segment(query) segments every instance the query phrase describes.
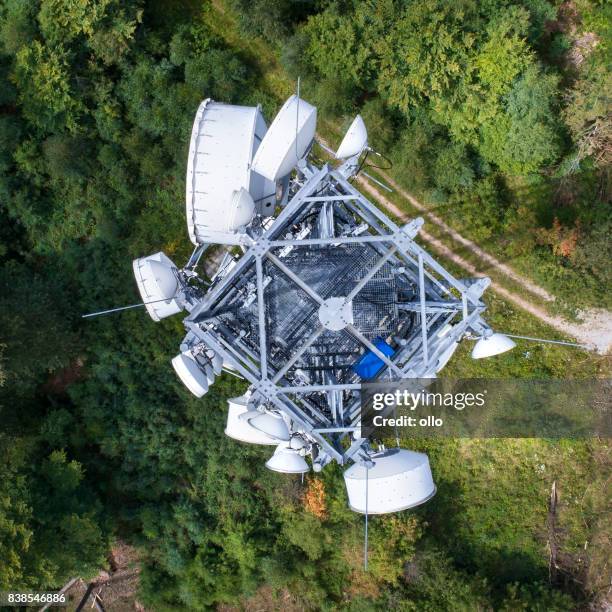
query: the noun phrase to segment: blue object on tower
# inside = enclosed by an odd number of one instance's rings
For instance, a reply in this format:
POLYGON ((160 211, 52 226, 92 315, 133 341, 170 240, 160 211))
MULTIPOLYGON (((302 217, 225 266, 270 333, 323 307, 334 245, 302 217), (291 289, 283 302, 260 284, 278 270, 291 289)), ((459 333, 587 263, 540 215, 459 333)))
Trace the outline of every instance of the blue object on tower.
MULTIPOLYGON (((370 379, 377 375, 384 366, 385 365, 384 361, 377 356, 373 351, 369 350, 351 367, 362 379, 370 379)), ((380 352, 389 357, 393 357, 394 349, 381 338, 377 338, 373 343, 380 352)))

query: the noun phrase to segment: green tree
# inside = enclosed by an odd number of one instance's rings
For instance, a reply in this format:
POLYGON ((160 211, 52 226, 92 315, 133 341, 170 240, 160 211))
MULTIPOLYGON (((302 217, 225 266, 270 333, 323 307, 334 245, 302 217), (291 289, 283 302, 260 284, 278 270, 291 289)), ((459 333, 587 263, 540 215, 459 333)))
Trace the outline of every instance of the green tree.
POLYGON ((19 101, 23 108, 23 116, 40 130, 59 131, 65 128, 73 132, 78 129, 78 117, 83 108, 82 103, 75 96, 72 88, 70 76, 68 54, 61 44, 54 47, 46 46, 36 40, 28 45, 22 46, 16 55, 16 60, 14 77, 19 93, 19 101))
POLYGON ((55 44, 60 42, 65 44, 80 35, 92 36, 98 23, 104 15, 111 0, 41 0, 37 18, 40 26, 40 31, 48 42, 55 44))
POLYGON ((0 267, 0 284, 2 288, 0 300, 0 341, 6 345, 4 357, 7 378, 14 383, 18 381, 22 385, 33 384, 50 371, 66 365, 78 344, 75 336, 70 327, 71 310, 68 302, 69 294, 64 293, 61 282, 38 274, 26 266, 14 264, 0 267))
POLYGON ((482 144, 480 150, 484 158, 498 165, 501 170, 510 174, 527 174, 539 170, 543 165, 551 163, 557 159, 561 151, 560 124, 557 119, 555 99, 557 92, 558 79, 555 75, 547 74, 535 66, 531 66, 518 80, 504 99, 504 112, 482 126, 481 131, 482 144))
POLYGON ((30 42, 36 33, 35 18, 35 4, 18 0, 8 0, 4 3, 2 13, 0 13, 0 44, 3 52, 9 55, 14 55, 22 47, 30 42))
POLYGON ((32 514, 25 478, 19 471, 23 469, 24 459, 24 448, 6 435, 0 431, 0 449, 2 460, 0 464, 0 555, 3 561, 0 565, 0 587, 4 590, 14 589, 19 585, 24 584, 24 579, 28 569, 24 567, 24 557, 30 545, 32 536, 31 524, 32 514))
POLYGON ((612 160, 612 116, 610 112, 610 91, 612 91, 612 74, 604 62, 600 63, 594 57, 582 71, 567 95, 567 104, 563 111, 563 118, 570 130, 577 147, 578 161, 591 155, 598 166, 605 168, 612 160))
POLYGON ((435 105, 435 100, 442 98, 452 89, 466 70, 469 49, 474 45, 475 37, 464 24, 469 20, 469 3, 456 3, 452 5, 436 0, 415 2, 405 7, 399 17, 394 18, 387 33, 375 47, 380 60, 380 75, 378 79, 378 89, 387 99, 389 104, 407 112, 429 100, 435 105))

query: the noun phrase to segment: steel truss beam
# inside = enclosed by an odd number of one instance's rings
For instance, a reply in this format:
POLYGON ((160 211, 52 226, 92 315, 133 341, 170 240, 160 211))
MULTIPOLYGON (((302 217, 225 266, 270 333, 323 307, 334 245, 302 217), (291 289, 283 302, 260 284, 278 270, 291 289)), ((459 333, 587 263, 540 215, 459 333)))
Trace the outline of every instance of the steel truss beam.
POLYGON ((271 247, 293 246, 297 247, 317 245, 328 245, 335 246, 345 244, 362 244, 377 243, 394 242, 395 238, 394 234, 376 236, 372 235, 368 236, 350 236, 326 238, 291 240, 274 240, 269 242, 271 247))
MULTIPOLYGON (((298 347, 280 369, 275 372, 270 363, 265 303, 264 260, 268 261, 297 286, 317 305, 323 304, 325 299, 281 260, 272 250, 288 246, 295 247, 358 245, 374 249, 380 256, 344 299, 351 302, 387 263, 405 268, 403 272, 418 288, 418 301, 397 305, 401 309, 420 314, 420 329, 391 357, 384 354, 351 323, 343 329, 384 363, 377 377, 418 378, 430 372, 441 354, 470 329, 477 331, 485 325, 480 316, 485 309, 479 298, 486 285, 471 287, 458 280, 416 243, 413 238, 420 225, 419 220, 401 227, 370 202, 339 173, 326 165, 321 168, 310 167, 291 185, 300 187, 269 228, 259 237, 243 236, 240 241, 247 248, 232 270, 213 285, 185 320, 185 325, 194 335, 217 353, 251 384, 252 389, 261 399, 287 415, 298 430, 307 433, 320 447, 322 452, 342 464, 362 450, 364 439, 355 439, 347 451, 339 445, 344 437, 359 430, 359 383, 336 384, 333 378, 326 379, 326 384, 290 385, 284 377, 326 330, 321 325, 298 347), (219 304, 235 281, 254 269, 256 283, 259 356, 238 338, 229 337, 230 330, 214 332, 215 319, 198 324, 198 317, 219 304), (370 227, 365 235, 322 238, 288 239, 282 237, 290 225, 304 219, 318 202, 335 202, 344 219, 356 216, 370 227), (318 393, 338 393, 338 403, 350 401, 349 407, 331 420, 304 396, 318 393), (440 340, 433 336, 438 329, 460 317, 460 321, 440 340)), ((205 248, 204 244, 194 250, 188 265, 194 266, 205 248)))

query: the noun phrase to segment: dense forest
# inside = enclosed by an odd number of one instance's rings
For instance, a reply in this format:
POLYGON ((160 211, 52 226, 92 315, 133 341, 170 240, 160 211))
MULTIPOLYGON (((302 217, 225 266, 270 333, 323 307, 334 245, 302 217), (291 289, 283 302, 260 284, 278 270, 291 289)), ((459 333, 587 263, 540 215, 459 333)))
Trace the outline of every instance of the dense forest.
MULTIPOLYGON (((0 590, 59 588, 72 576, 91 578, 106 566, 109 549, 118 538, 138 547, 142 561, 140 600, 153 610, 208 609, 225 603, 260 609, 425 610, 567 610, 603 601, 609 582, 610 521, 606 488, 610 462, 606 440, 421 440, 415 446, 429 453, 439 490, 433 501, 418 510, 371 519, 369 572, 363 572, 363 520, 348 509, 340 467, 301 479, 269 472, 263 465, 270 451, 238 444, 223 435, 226 399, 243 392, 239 379, 222 377, 202 400, 193 399, 169 367, 183 332, 179 316, 154 325, 141 310, 84 321, 80 314, 137 301, 131 259, 162 250, 179 263, 190 254, 184 218, 184 180, 189 132, 199 101, 208 97, 231 103, 261 104, 270 118, 299 74, 306 98, 317 104, 331 134, 361 111, 376 147, 392 160, 394 176, 463 230, 555 291, 568 312, 580 304, 610 306, 610 44, 611 6, 604 1, 430 0, 234 0, 209 2, 193 0, 0 0, 0 590), (551 574, 548 496, 554 481, 561 494, 556 526, 557 566, 551 574), (266 73, 267 57, 279 66, 266 73)), ((457 376, 594 377, 604 374, 605 360, 559 347, 531 346, 476 365, 462 348, 449 370, 457 376)), ((491 295, 489 320, 545 335, 544 326, 491 295)))

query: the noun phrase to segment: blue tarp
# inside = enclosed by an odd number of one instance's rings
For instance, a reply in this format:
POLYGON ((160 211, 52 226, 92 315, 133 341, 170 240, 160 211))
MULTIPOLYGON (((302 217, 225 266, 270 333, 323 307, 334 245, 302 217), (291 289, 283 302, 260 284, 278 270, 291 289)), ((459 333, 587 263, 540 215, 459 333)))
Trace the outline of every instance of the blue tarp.
MULTIPOLYGON (((363 379, 372 379, 384 367, 384 363, 373 351, 367 351, 351 368, 363 379)), ((394 353, 394 349, 381 338, 377 338, 373 343, 380 352, 389 357, 391 357, 394 353)))

